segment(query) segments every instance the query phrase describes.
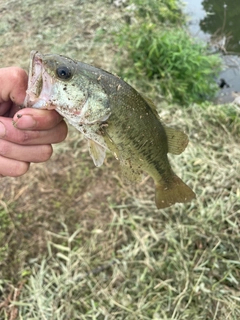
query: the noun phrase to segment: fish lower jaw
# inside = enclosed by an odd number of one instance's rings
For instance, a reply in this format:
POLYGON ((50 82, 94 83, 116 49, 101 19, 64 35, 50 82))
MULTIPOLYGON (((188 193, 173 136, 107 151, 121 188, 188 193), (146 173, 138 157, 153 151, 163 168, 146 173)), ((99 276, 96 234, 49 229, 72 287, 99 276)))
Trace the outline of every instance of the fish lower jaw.
POLYGON ((37 98, 33 99, 25 99, 24 104, 25 107, 29 107, 37 109, 43 109, 52 110, 56 109, 56 105, 55 107, 51 102, 51 101, 41 98, 39 99, 40 98, 35 99, 37 98))
POLYGON ((33 108, 42 109, 49 109, 49 102, 43 99, 40 99, 32 105, 33 108))

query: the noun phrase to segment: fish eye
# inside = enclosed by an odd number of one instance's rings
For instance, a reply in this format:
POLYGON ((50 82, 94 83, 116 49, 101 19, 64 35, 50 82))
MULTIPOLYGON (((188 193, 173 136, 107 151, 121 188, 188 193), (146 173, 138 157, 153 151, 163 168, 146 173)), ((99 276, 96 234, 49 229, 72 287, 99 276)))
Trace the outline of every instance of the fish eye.
POLYGON ((57 75, 60 79, 64 79, 64 80, 68 79, 72 76, 72 72, 71 71, 68 67, 64 66, 59 66, 61 67, 58 67, 56 71, 57 75))

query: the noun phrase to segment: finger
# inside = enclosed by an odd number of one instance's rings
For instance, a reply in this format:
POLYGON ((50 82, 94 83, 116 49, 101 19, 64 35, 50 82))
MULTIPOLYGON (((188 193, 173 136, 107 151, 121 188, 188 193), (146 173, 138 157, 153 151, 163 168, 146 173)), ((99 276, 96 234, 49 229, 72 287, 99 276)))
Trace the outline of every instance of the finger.
POLYGON ((0 156, 0 175, 5 176, 15 177, 20 176, 24 174, 28 171, 30 163, 10 159, 0 156))
POLYGON ((53 151, 51 145, 44 145, 24 146, 16 144, 13 143, 5 140, 0 140, 0 156, 2 156, 6 158, 11 159, 27 162, 44 162, 48 160, 51 156, 53 151))
POLYGON ((26 94, 27 84, 28 77, 26 72, 22 69, 18 67, 10 67, 6 68, 1 68, 0 77, 0 83, 4 83, 4 86, 1 86, 0 91, 0 102, 5 102, 10 100, 14 102, 19 105, 23 103, 26 94))
POLYGON ((59 123, 62 121, 63 117, 54 110, 39 110, 31 108, 24 108, 16 113, 13 118, 14 124, 18 129, 25 130, 31 129, 32 130, 45 130, 53 128, 59 123))
POLYGON ((36 131, 26 130, 20 130, 14 127, 10 118, 0 117, 0 138, 17 144, 24 145, 30 145, 49 144, 58 143, 62 141, 66 138, 68 129, 66 124, 63 119, 56 127, 49 130, 45 130, 41 131, 37 130, 36 131))
POLYGON ((14 114, 18 111, 20 110, 20 106, 16 104, 9 100, 10 101, 0 103, 0 116, 8 117, 13 118, 14 114))
POLYGON ((8 101, 6 102, 2 102, 0 106, 0 116, 8 116, 9 111, 12 105, 12 101, 8 101))
POLYGON ((12 118, 13 118, 17 111, 18 112, 21 108, 20 106, 15 104, 16 103, 12 103, 12 105, 10 109, 9 110, 8 115, 4 115, 9 117, 12 118))

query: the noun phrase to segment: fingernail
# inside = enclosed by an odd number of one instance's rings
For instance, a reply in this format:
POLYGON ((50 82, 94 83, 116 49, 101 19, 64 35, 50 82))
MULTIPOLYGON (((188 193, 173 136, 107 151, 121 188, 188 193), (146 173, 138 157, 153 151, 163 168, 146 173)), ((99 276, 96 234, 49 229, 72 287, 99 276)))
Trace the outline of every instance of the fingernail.
POLYGON ((5 136, 6 132, 6 130, 4 125, 1 121, 0 123, 0 138, 3 138, 5 136))
POLYGON ((14 125, 19 129, 31 129, 35 127, 36 125, 36 121, 33 117, 32 115, 26 115, 28 114, 20 115, 22 114, 17 114, 16 116, 17 118, 15 122, 14 120, 14 125))

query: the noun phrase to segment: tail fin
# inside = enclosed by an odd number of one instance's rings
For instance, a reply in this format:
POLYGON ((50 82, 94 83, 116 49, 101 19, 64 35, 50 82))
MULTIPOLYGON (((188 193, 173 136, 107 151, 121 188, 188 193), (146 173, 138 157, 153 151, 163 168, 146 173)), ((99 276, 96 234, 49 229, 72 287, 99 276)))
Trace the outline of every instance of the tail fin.
POLYGON ((183 203, 188 202, 197 197, 196 196, 195 194, 179 177, 175 176, 174 176, 172 181, 168 185, 156 184, 155 196, 155 200, 157 208, 160 209, 168 207, 176 203, 183 203))

